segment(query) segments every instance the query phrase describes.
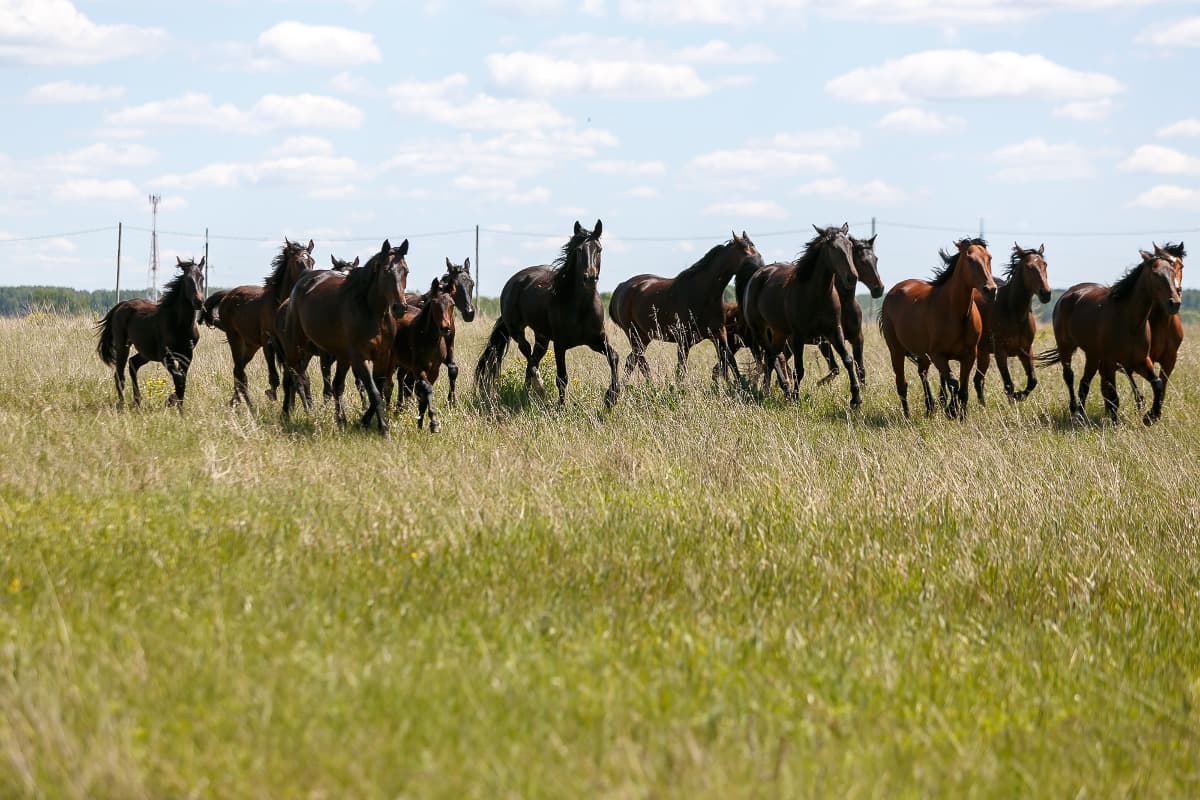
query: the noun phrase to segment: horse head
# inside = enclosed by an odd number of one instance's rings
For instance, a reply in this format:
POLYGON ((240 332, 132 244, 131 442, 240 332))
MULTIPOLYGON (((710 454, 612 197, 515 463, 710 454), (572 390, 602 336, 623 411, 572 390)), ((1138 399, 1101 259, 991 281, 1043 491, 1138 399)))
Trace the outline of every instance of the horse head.
POLYGON ((452 293, 454 301, 465 322, 470 322, 474 319, 475 311, 472 301, 475 283, 470 274, 470 258, 465 259, 463 265, 455 265, 446 257, 447 272, 443 278, 444 283, 443 290, 452 293))
POLYGON ((426 322, 427 332, 435 332, 439 335, 444 336, 452 335, 454 331, 454 318, 455 300, 452 293, 444 284, 442 279, 434 279, 430 289, 424 298, 423 313, 428 315, 426 322))
POLYGON ((409 271, 406 262, 406 257, 410 244, 406 238, 399 247, 392 247, 389 239, 383 242, 379 252, 369 260, 365 268, 373 270, 371 277, 380 300, 397 319, 403 313, 405 302, 405 295, 409 271))
POLYGON ((1176 243, 1169 243, 1164 246, 1153 245, 1155 254, 1161 256, 1171 259, 1175 267, 1176 279, 1176 287, 1178 291, 1182 292, 1183 269, 1184 265, 1182 260, 1186 257, 1186 253, 1183 242, 1176 243))
POLYGON ((1042 303, 1049 303, 1051 296, 1051 290, 1048 282, 1047 267, 1044 257, 1044 243, 1036 249, 1022 249, 1018 243, 1014 242, 1012 266, 1012 276, 1016 278, 1018 271, 1025 286, 1035 293, 1042 303))
POLYGON ((1155 252, 1140 251, 1142 258, 1142 277, 1150 282, 1150 290, 1155 303, 1170 315, 1178 314, 1182 304, 1176 270, 1176 259, 1155 246, 1155 252))
POLYGON ((965 238, 956 242, 957 256, 956 270, 965 267, 967 279, 972 288, 979 290, 988 302, 994 301, 998 291, 998 287, 994 280, 991 269, 992 258, 986 247, 986 243, 981 239, 965 238))
POLYGON ((346 273, 358 267, 360 263, 360 259, 356 256, 353 262, 342 260, 337 258, 331 254, 330 258, 332 265, 332 270, 337 272, 346 273))
POLYGON ((207 259, 203 256, 199 262, 192 260, 186 262, 177 256, 177 267, 181 272, 181 286, 185 296, 194 310, 198 311, 202 309, 204 300, 204 267, 207 259))
POLYGON ((861 240, 850 237, 853 249, 854 262, 858 274, 858 278, 868 289, 872 298, 879 299, 884 293, 884 287, 877 266, 878 261, 874 246, 877 235, 872 235, 869 239, 861 240))
POLYGON ((744 268, 751 269, 757 269, 763 267, 763 258, 744 229, 740 237, 735 232, 731 231, 731 238, 729 246, 735 254, 736 264, 729 274, 737 272, 744 268))
POLYGON ((809 247, 821 246, 826 257, 831 258, 835 276, 846 288, 853 289, 859 278, 855 264, 852 245, 849 235, 849 226, 847 222, 840 227, 833 226, 824 228, 812 225, 818 236, 810 243, 809 247))
POLYGON ((577 220, 575 224, 572 240, 573 246, 571 253, 567 254, 569 258, 573 258, 578 269, 579 276, 583 283, 593 288, 597 285, 600 274, 602 247, 599 240, 602 234, 602 221, 598 219, 595 227, 592 231, 585 230, 577 220))

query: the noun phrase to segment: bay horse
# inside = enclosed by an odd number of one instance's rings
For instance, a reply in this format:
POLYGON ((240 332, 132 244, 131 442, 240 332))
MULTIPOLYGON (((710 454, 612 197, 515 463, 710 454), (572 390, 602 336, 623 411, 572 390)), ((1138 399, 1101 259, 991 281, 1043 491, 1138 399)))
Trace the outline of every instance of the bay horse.
POLYGON ((97 353, 104 363, 113 367, 119 408, 124 405, 124 373, 127 362, 134 404, 140 406, 141 396, 137 373, 140 367, 151 361, 161 362, 172 377, 175 392, 168 399, 168 405, 182 407, 186 385, 186 376, 199 335, 195 317, 203 303, 204 257, 198 262, 177 259, 178 274, 166 284, 158 302, 136 297, 116 304, 96 325, 99 335, 97 353), (136 353, 129 358, 130 347, 136 348, 136 353))
POLYGON ((373 361, 373 375, 380 384, 385 405, 390 401, 393 385, 393 375, 399 374, 399 407, 409 395, 416 393, 418 401, 417 429, 422 428, 428 413, 431 433, 437 433, 441 428, 432 404, 433 389, 443 364, 449 365, 450 344, 455 333, 454 312, 458 304, 451 284, 443 278, 434 280, 428 292, 419 296, 419 304, 408 303, 400 317, 393 321, 391 345, 385 351, 382 347, 373 361))
POLYGON ((943 400, 947 386, 951 394, 945 410, 949 417, 966 416, 968 381, 976 359, 983 322, 972 298, 976 289, 989 301, 994 299, 998 290, 991 272, 991 256, 983 238, 965 238, 955 243, 955 253, 940 252, 943 266, 934 272, 933 280, 909 279, 896 284, 885 296, 878 319, 878 324, 889 349, 896 387, 905 417, 909 416, 905 359, 915 360, 923 386, 927 416, 933 414, 934 402, 928 379, 929 365, 934 364, 941 376, 943 400), (957 381, 951 376, 949 363, 952 359, 960 362, 960 376, 957 381))
MULTIPOLYGON (((864 355, 863 314, 856 296, 856 286, 848 286, 839 282, 836 286, 841 304, 843 332, 852 349, 858 374, 860 385, 866 385, 866 376, 864 355)), ((865 285, 874 300, 883 296, 885 289, 878 272, 878 260, 874 247, 877 235, 873 235, 869 239, 861 240, 851 236, 855 268, 858 275, 858 281, 865 285)), ((828 340, 822 340, 819 344, 819 349, 828 366, 828 373, 818 381, 818 385, 826 384, 836 379, 841 371, 835 359, 834 347, 828 340)))
POLYGON ((520 270, 507 281, 501 293, 500 313, 475 371, 476 388, 485 396, 490 397, 510 340, 515 340, 526 361, 526 388, 544 389, 537 368, 553 340, 557 371, 556 381, 560 406, 564 404, 567 385, 566 352, 574 347, 585 346, 605 355, 610 367, 610 384, 604 399, 606 409, 615 406, 620 390, 617 371, 620 359, 607 337, 604 327, 604 310, 596 287, 600 272, 602 222, 598 220, 593 231, 588 231, 576 221, 573 233, 553 265, 533 266, 520 270), (523 333, 528 326, 534 333, 534 346, 530 346, 523 333))
MULTIPOLYGON (((1151 360, 1161 366, 1160 377, 1164 385, 1164 390, 1176 363, 1179 349, 1183 342, 1184 334, 1182 321, 1179 315, 1166 315, 1156 306, 1151 313, 1149 321, 1151 328, 1151 360)), ((1182 293, 1183 263, 1186 253, 1183 242, 1167 244, 1161 247, 1153 243, 1154 253, 1169 256, 1173 259, 1175 267, 1176 288, 1182 293)), ((1143 398, 1132 374, 1126 371, 1137 408, 1143 407, 1143 398)))
POLYGON ((1043 245, 1036 249, 1023 249, 1014 241, 1013 251, 1003 277, 997 281, 998 289, 995 299, 989 302, 980 294, 975 295, 974 301, 981 318, 983 328, 977 354, 977 361, 973 381, 980 406, 984 405, 984 384, 991 357, 995 358, 1006 395, 1010 401, 1024 401, 1037 385, 1031 349, 1036 332, 1036 323, 1032 308, 1032 299, 1035 294, 1043 304, 1050 301, 1051 296, 1043 245), (1008 365, 1009 356, 1015 356, 1025 369, 1027 386, 1021 391, 1015 391, 1008 365))
POLYGON ((638 275, 620 283, 613 292, 609 306, 609 316, 626 334, 632 349, 625 362, 624 381, 628 381, 636 365, 646 380, 650 380, 650 368, 644 353, 650 341, 655 339, 677 344, 677 380, 682 383, 686 376, 688 354, 693 346, 706 339, 712 341, 717 351, 719 372, 727 375, 730 368, 740 383, 741 379, 728 339, 723 298, 725 288, 738 270, 745 266, 757 268, 763 265, 762 257, 744 230, 741 237, 732 232, 730 241, 715 246, 695 263, 671 279, 648 274, 638 275))
POLYGON ((335 356, 337 366, 333 381, 335 412, 339 422, 344 424, 345 414, 341 399, 347 371, 351 370, 367 391, 369 404, 361 421, 362 427, 369 427, 373 418, 377 420, 381 434, 387 436, 387 426, 380 400, 380 395, 366 362, 390 329, 386 322, 389 315, 396 317, 402 313, 408 270, 405 258, 409 248, 407 239, 395 250, 385 239, 379 252, 360 268, 344 273, 331 270, 310 270, 299 276, 292 290, 282 340, 282 348, 285 365, 283 419, 288 420, 301 380, 299 376, 307 371, 307 364, 314 354, 322 352, 335 356))
POLYGON ((312 268, 314 243, 311 239, 306 246, 286 239, 272 262, 271 271, 261 286, 245 285, 226 291, 215 306, 215 313, 209 312, 206 316, 226 333, 233 361, 234 391, 230 404, 235 406, 239 399, 251 407, 245 368, 259 349, 263 349, 269 377, 268 398, 275 400, 279 379, 276 363, 279 359, 275 345, 279 335, 275 322, 277 309, 288 297, 295 282, 301 273, 312 268))
POLYGON ((746 324, 753 338, 763 351, 764 391, 769 390, 772 370, 777 374, 779 383, 786 394, 798 397, 800 383, 804 377, 803 347, 822 338, 830 341, 841 356, 849 377, 852 410, 861 406, 860 384, 852 353, 843 333, 841 302, 834 282, 853 287, 858 279, 846 223, 840 227, 814 228, 816 234, 794 262, 771 264, 755 272, 746 286, 743 308, 746 324), (788 389, 785 364, 789 348, 795 359, 795 383, 792 390, 788 389))
MULTIPOLYGON (((466 258, 462 265, 455 265, 447 256, 446 260, 446 271, 440 279, 442 293, 449 293, 464 322, 472 322, 475 316, 475 308, 472 301, 475 283, 470 274, 470 259, 466 258)), ((459 369, 454 356, 454 331, 452 330, 447 339, 447 352, 445 364, 449 380, 448 405, 452 406, 456 405, 456 385, 459 369)), ((406 302, 410 305, 420 305, 423 301, 423 295, 416 293, 409 293, 406 297, 406 302)))
POLYGON ((1149 318, 1156 307, 1168 317, 1176 316, 1182 306, 1175 274, 1175 258, 1160 250, 1153 253, 1141 252, 1141 262, 1110 287, 1092 283, 1076 284, 1059 298, 1054 308, 1053 323, 1056 347, 1037 355, 1037 363, 1044 365, 1060 363, 1069 394, 1069 411, 1073 418, 1083 419, 1090 384, 1097 371, 1101 374, 1101 390, 1108 416, 1116 422, 1119 403, 1115 382, 1116 370, 1121 369, 1140 375, 1150 382, 1153 393, 1152 407, 1142 419, 1147 426, 1160 420, 1164 394, 1164 382, 1155 371, 1151 356, 1152 336, 1149 318), (1077 400, 1071 361, 1076 349, 1083 349, 1085 356, 1084 370, 1080 379, 1077 400))

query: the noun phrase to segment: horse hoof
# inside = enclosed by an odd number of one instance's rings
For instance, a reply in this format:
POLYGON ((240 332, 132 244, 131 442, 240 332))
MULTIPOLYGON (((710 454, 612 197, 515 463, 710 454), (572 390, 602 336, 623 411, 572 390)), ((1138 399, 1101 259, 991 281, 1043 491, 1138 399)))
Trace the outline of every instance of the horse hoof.
POLYGON ((277 401, 277 393, 274 388, 270 388, 264 391, 265 396, 272 401, 277 401))
POLYGON ((619 396, 619 392, 611 389, 605 393, 605 407, 608 409, 615 407, 619 396))
POLYGON ((440 432, 441 428, 440 423, 436 421, 431 421, 430 424, 429 430, 431 434, 435 434, 440 432))
POLYGON ((1152 412, 1147 412, 1143 419, 1143 424, 1146 426, 1151 426, 1157 423, 1160 419, 1160 415, 1152 412))
POLYGON ((824 377, 817 381, 817 385, 822 386, 826 385, 831 382, 837 377, 837 373, 831 372, 824 377))

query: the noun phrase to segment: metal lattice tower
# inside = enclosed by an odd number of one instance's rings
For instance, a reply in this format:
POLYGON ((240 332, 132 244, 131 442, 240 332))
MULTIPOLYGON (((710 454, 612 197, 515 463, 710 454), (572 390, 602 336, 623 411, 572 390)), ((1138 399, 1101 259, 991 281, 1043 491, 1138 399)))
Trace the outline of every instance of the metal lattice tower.
POLYGON ((161 201, 161 195, 153 194, 148 197, 152 208, 152 231, 150 261, 149 270, 150 268, 151 300, 158 301, 158 284, 159 252, 157 236, 157 215, 158 207, 161 201))

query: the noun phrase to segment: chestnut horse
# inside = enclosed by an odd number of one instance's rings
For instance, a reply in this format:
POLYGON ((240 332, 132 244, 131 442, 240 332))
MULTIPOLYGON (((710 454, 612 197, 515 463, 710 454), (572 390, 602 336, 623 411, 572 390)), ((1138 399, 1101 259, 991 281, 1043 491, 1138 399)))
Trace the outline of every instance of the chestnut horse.
POLYGON ((860 384, 852 353, 843 333, 841 305, 835 282, 852 287, 858 280, 847 224, 840 227, 814 228, 816 233, 796 262, 771 264, 755 272, 746 286, 743 307, 745 322, 753 340, 763 349, 764 391, 769 390, 771 372, 775 372, 785 393, 798 396, 799 384, 804 377, 803 345, 823 339, 830 341, 841 356, 849 377, 852 410, 861 406, 860 384), (794 390, 789 390, 785 372, 786 354, 789 347, 796 363, 794 390))
POLYGON ((996 298, 988 303, 979 293, 973 299, 981 317, 983 328, 977 354, 977 362, 973 380, 980 406, 985 404, 983 389, 990 359, 994 355, 1006 395, 1010 401, 1024 401, 1037 385, 1031 349, 1036 332, 1036 321, 1031 307, 1034 294, 1044 304, 1050 301, 1051 296, 1043 245, 1036 249, 1024 249, 1014 242, 1011 259, 998 286, 996 298), (1008 365, 1009 356, 1016 356, 1026 371, 1026 387, 1016 393, 1008 365))
POLYGON ((677 344, 677 380, 682 382, 686 376, 688 354, 694 345, 705 339, 712 340, 717 352, 719 371, 725 375, 730 368, 740 383, 741 379, 727 336, 723 293, 731 278, 743 266, 756 268, 762 266, 762 258, 744 230, 741 237, 734 233, 729 241, 714 247, 698 261, 671 279, 643 273, 620 283, 613 292, 609 306, 609 317, 626 333, 632 349, 625 363, 624 381, 628 381, 636 365, 646 380, 650 380, 650 368, 644 354, 649 341, 656 339, 677 344))
POLYGON ((195 314, 203 304, 204 257, 199 262, 176 260, 180 273, 166 284, 157 304, 141 297, 119 302, 96 325, 99 335, 97 352, 102 361, 115 369, 114 375, 119 407, 124 405, 124 373, 127 361, 134 405, 140 405, 141 395, 136 373, 141 366, 151 361, 161 361, 173 379, 174 393, 168 400, 168 405, 182 406, 186 385, 186 376, 199 335, 195 314), (130 347, 135 347, 137 351, 130 359, 130 347))
MULTIPOLYGON (((1164 385, 1164 390, 1177 360, 1178 352, 1184 337, 1183 324, 1179 315, 1167 315, 1156 307, 1151 313, 1149 321, 1151 328, 1151 359, 1161 366, 1160 377, 1164 385)), ((1184 243, 1167 243, 1163 247, 1153 244, 1155 254, 1170 256, 1175 264, 1176 282, 1177 291, 1182 292, 1183 268, 1183 260, 1186 256, 1184 243)), ((1133 394, 1136 406, 1140 409, 1143 405, 1143 398, 1131 373, 1126 371, 1133 394)))
MULTIPOLYGON (((843 332, 852 349, 857 369, 860 385, 866 385, 866 376, 864 357, 864 339, 862 321, 862 310, 857 300, 855 286, 847 286, 839 282, 837 286, 842 312, 842 324, 843 332)), ((873 247, 877 236, 873 235, 869 239, 861 240, 851 236, 854 260, 859 282, 866 286, 872 298, 877 299, 883 296, 885 289, 878 272, 878 259, 873 247)), ((835 380, 840 372, 835 356, 833 345, 828 340, 822 340, 818 348, 827 362, 829 373, 818 381, 819 386, 835 380)))
POLYGON ((1115 382, 1116 370, 1121 369, 1140 375, 1150 382, 1153 392, 1152 406, 1142 420, 1147 426, 1160 420, 1164 394, 1164 382, 1155 371, 1151 355, 1152 336, 1149 321, 1151 313, 1157 308, 1167 317, 1177 316, 1181 305, 1174 258, 1165 252, 1143 253, 1141 262, 1110 287, 1092 283, 1076 284, 1061 296, 1055 305, 1053 319, 1056 347, 1037 355, 1037 363, 1044 365, 1060 363, 1069 394, 1069 410, 1073 418, 1083 419, 1091 381, 1098 370, 1101 376, 1101 390, 1107 414, 1116 421, 1119 403, 1115 382), (1077 401, 1071 360, 1076 349, 1083 349, 1085 356, 1084 372, 1080 378, 1077 401))
POLYGON ((369 428, 372 418, 377 419, 381 433, 386 436, 387 430, 379 393, 366 362, 390 328, 386 323, 388 317, 402 314, 408 269, 404 258, 409 249, 406 240, 395 250, 385 240, 380 250, 363 267, 344 273, 331 270, 310 270, 298 278, 290 296, 282 344, 285 365, 283 419, 287 421, 296 396, 301 374, 306 372, 308 362, 315 353, 323 352, 333 355, 338 362, 333 384, 336 416, 340 423, 346 420, 341 398, 348 369, 363 384, 370 402, 360 424, 369 428))
POLYGON ((380 384, 385 405, 390 401, 394 374, 398 374, 400 384, 398 406, 410 395, 416 393, 418 400, 418 429, 423 428, 424 418, 428 413, 431 433, 438 433, 440 426, 432 402, 433 388, 443 364, 448 364, 450 345, 455 332, 454 313, 457 303, 451 283, 443 278, 433 280, 429 293, 419 296, 419 304, 409 303, 401 316, 393 321, 391 346, 381 349, 373 361, 373 375, 380 384))
MULTIPOLYGON (((475 316, 473 301, 475 283, 470 274, 470 258, 465 259, 463 265, 456 265, 446 258, 446 271, 440 279, 442 292, 449 293, 464 322, 472 322, 475 316)), ((449 388, 447 402, 450 406, 456 405, 456 385, 459 369, 454 356, 454 331, 452 330, 446 341, 447 351, 445 364, 449 381, 449 388)), ((423 295, 416 293, 409 293, 406 297, 407 304, 420 306, 423 301, 423 295)))
POLYGON ((610 408, 616 404, 620 390, 617 373, 619 358, 607 337, 604 327, 604 311, 596 287, 600 271, 602 222, 598 220, 594 231, 585 230, 577 220, 572 234, 554 265, 528 267, 511 276, 502 290, 499 316, 475 371, 476 388, 486 397, 490 397, 510 340, 515 340, 526 360, 526 388, 543 389, 538 367, 552 340, 555 348, 559 405, 564 405, 567 385, 566 351, 577 346, 585 346, 605 355, 610 367, 610 385, 605 395, 605 406, 610 408), (524 332, 528 326, 534 333, 534 347, 529 345, 524 332))
POLYGON ((265 395, 275 400, 279 379, 276 364, 278 357, 275 346, 278 335, 275 327, 276 311, 289 295, 298 275, 313 267, 312 252, 315 244, 310 240, 307 246, 285 239, 284 244, 272 263, 272 269, 262 286, 245 285, 226 291, 214 305, 211 297, 203 316, 226 333, 233 361, 234 391, 230 404, 235 405, 240 398, 251 408, 245 368, 259 349, 263 349, 269 376, 269 386, 265 395))
POLYGON ((945 409, 949 416, 966 416, 969 378, 976 359, 982 328, 980 314, 973 301, 973 294, 977 289, 988 301, 995 298, 997 290, 991 271, 991 257, 983 238, 966 238, 955 243, 956 251, 951 254, 941 251, 943 266, 935 272, 932 280, 909 279, 896 284, 885 296, 878 319, 879 326, 890 352, 896 387, 905 417, 910 416, 905 375, 905 358, 916 361, 924 391, 927 416, 933 414, 934 402, 928 379, 930 363, 937 367, 941 379, 943 400, 947 386, 951 393, 945 409), (960 378, 955 381, 950 372, 950 360, 960 361, 960 378))

